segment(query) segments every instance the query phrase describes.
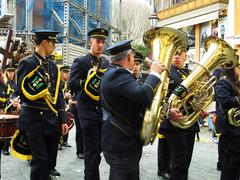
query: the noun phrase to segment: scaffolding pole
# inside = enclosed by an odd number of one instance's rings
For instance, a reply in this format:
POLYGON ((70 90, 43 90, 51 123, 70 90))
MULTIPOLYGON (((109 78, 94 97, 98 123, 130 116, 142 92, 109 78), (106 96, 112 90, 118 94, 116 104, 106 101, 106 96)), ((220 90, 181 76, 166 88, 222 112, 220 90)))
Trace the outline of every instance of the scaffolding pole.
POLYGON ((68 52, 69 46, 69 37, 68 39, 69 35, 69 0, 64 0, 64 19, 63 36, 63 65, 67 65, 68 64, 69 54, 69 50, 68 52))

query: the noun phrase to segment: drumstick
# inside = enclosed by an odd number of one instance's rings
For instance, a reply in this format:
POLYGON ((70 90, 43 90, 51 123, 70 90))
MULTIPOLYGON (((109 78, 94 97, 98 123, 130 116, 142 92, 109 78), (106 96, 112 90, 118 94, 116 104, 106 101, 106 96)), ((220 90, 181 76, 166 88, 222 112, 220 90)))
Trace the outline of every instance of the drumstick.
POLYGON ((14 99, 13 100, 4 110, 4 112, 8 112, 6 111, 12 106, 14 102, 19 100, 20 98, 20 96, 18 96, 14 99))

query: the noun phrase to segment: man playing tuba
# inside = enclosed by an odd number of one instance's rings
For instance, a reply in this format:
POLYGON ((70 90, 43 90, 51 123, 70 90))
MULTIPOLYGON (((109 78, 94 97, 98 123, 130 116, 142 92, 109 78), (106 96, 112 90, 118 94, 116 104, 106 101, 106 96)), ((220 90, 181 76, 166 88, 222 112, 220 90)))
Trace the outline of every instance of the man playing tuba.
MULTIPOLYGON (((170 153, 171 170, 170 171, 172 180, 188 180, 188 170, 191 161, 194 144, 195 138, 195 134, 199 131, 199 127, 197 122, 191 127, 187 129, 181 129, 173 126, 171 123, 169 117, 160 125, 160 133, 166 137, 165 141, 166 140, 169 147, 170 153)), ((190 69, 183 67, 186 59, 186 53, 188 49, 187 47, 186 49, 182 49, 178 50, 173 58, 172 63, 170 70, 170 78, 168 92, 168 98, 172 94, 173 90, 190 74, 190 69)), ((164 174, 165 179, 170 179, 170 177, 164 174)), ((167 149, 166 144, 163 148, 167 149)))

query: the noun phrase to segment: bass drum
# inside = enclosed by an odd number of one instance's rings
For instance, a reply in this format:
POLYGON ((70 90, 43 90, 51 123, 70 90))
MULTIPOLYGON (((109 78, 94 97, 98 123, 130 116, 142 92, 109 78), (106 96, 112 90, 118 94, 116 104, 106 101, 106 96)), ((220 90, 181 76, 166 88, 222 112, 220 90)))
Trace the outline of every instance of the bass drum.
POLYGON ((5 139, 11 139, 15 132, 18 128, 18 118, 19 116, 15 114, 12 114, 0 113, 0 140, 5 139))
POLYGON ((72 113, 71 112, 67 112, 67 123, 69 130, 73 128, 72 127, 74 126, 74 118, 72 113))

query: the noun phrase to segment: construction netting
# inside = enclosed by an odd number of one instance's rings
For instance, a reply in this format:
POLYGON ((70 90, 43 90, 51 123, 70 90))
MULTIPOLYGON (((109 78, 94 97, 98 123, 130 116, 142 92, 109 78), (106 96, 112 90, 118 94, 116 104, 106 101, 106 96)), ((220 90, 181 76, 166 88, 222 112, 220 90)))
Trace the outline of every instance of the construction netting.
MULTIPOLYGON (((65 15, 68 19, 66 26, 68 27, 69 35, 69 42, 79 45, 83 45, 83 41, 79 41, 78 39, 85 39, 84 28, 85 24, 87 24, 87 31, 91 29, 95 28, 99 26, 99 16, 100 18, 100 26, 109 29, 110 13, 110 6, 111 0, 69 0, 69 13, 65 15), (87 5, 87 10, 85 7, 84 1, 86 1, 87 5), (84 21, 87 20, 87 23, 84 21)), ((16 0, 16 15, 17 23, 16 23, 18 31, 26 31, 27 26, 29 26, 28 13, 32 14, 32 30, 45 29, 53 29, 61 32, 63 37, 64 23, 64 1, 46 0, 16 0)), ((62 41, 61 38, 58 40, 62 41)))

